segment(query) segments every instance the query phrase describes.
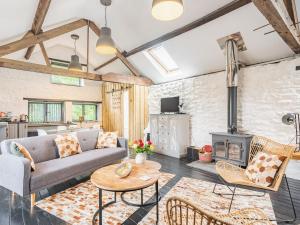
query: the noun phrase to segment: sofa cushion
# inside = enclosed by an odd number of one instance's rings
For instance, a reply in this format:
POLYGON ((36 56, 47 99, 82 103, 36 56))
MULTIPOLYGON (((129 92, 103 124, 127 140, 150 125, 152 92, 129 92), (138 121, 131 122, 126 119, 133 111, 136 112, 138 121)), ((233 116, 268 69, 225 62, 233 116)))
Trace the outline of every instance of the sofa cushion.
POLYGON ((47 136, 27 137, 29 138, 16 139, 6 140, 1 143, 1 148, 2 154, 11 154, 10 146, 13 141, 18 143, 25 147, 28 151, 33 159, 35 163, 38 163, 58 158, 58 151, 54 140, 56 137, 56 135, 45 135, 47 136))
POLYGON ((55 138, 56 145, 57 145, 60 158, 62 158, 70 156, 81 153, 82 151, 78 140, 76 135, 70 134, 66 134, 62 135, 57 135, 56 140, 55 138))
POLYGON ((20 144, 16 142, 12 142, 11 145, 11 150, 12 154, 18 157, 22 157, 28 159, 30 161, 31 169, 34 170, 35 170, 35 165, 34 161, 31 156, 27 149, 23 146, 20 144))
POLYGON ((117 147, 117 141, 118 135, 117 137, 117 132, 107 132, 101 133, 99 132, 97 144, 96 148, 101 149, 99 148, 104 148, 108 147, 112 148, 117 147))
POLYGON ((104 150, 99 150, 97 149, 84 152, 80 154, 74 155, 69 157, 56 159, 36 164, 36 171, 32 172, 31 181, 31 191, 35 192, 50 186, 60 183, 77 176, 81 175, 85 173, 110 164, 115 161, 123 158, 127 156, 127 150, 123 148, 108 148, 104 150))
POLYGON ((77 137, 79 141, 81 148, 83 152, 85 151, 92 150, 96 148, 97 141, 99 130, 95 129, 88 131, 81 131, 77 132, 77 137))

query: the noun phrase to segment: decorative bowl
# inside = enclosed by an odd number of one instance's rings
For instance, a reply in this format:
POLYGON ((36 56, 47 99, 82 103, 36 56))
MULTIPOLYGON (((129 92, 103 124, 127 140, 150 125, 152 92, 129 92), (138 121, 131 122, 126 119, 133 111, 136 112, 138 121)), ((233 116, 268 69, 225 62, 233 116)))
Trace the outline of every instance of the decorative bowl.
POLYGON ((124 162, 119 165, 118 166, 115 170, 115 173, 118 177, 123 178, 127 177, 130 173, 132 170, 132 164, 128 162, 124 162))

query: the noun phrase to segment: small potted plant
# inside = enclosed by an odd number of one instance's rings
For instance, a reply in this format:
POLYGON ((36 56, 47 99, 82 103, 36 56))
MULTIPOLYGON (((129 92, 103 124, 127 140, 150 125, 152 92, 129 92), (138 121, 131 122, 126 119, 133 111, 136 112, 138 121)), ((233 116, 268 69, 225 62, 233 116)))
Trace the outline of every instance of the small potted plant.
POLYGON ((145 144, 141 139, 139 140, 135 140, 130 147, 134 150, 136 154, 135 158, 135 162, 138 164, 142 164, 146 161, 147 157, 147 154, 152 154, 154 149, 154 146, 151 141, 147 141, 145 144))
POLYGON ((202 162, 210 163, 212 160, 212 146, 210 145, 206 145, 202 147, 199 151, 199 160, 202 162))

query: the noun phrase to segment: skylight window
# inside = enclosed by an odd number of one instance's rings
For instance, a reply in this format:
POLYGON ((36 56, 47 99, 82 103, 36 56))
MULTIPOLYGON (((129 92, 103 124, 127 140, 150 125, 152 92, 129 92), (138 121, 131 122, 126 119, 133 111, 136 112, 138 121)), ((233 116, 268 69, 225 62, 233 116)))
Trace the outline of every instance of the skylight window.
POLYGON ((179 68, 177 64, 170 55, 167 51, 163 46, 159 46, 147 50, 145 53, 148 58, 152 63, 161 73, 166 74, 170 74, 174 72, 179 71, 179 68))

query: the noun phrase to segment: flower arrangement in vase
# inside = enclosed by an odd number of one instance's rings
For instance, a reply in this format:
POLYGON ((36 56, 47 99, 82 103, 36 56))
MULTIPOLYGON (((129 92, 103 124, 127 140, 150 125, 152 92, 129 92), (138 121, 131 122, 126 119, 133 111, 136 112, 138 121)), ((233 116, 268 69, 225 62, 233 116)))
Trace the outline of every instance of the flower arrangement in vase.
POLYGON ((147 157, 148 154, 152 154, 154 149, 154 146, 151 141, 147 141, 145 144, 140 138, 140 140, 136 140, 132 142, 133 143, 129 145, 135 152, 136 153, 135 160, 136 164, 142 164, 146 161, 147 157))

